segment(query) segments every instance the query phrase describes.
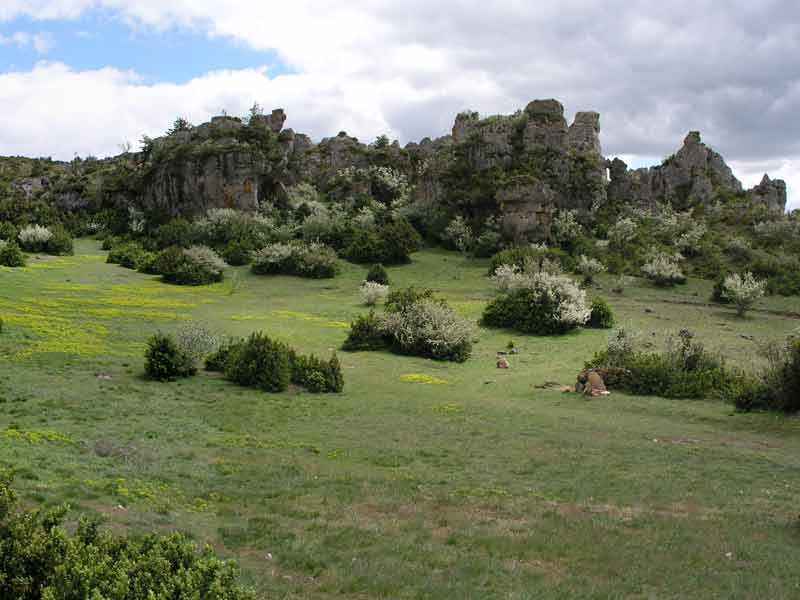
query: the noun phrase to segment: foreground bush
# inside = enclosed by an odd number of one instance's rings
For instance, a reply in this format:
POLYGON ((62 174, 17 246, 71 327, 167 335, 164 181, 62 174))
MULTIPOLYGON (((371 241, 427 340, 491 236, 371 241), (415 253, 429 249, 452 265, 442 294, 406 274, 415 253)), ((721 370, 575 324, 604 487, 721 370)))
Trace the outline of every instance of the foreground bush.
POLYGON ((654 282, 657 286, 664 287, 669 287, 676 284, 685 283, 686 278, 680 268, 679 263, 682 258, 681 254, 669 254, 662 252, 656 252, 642 268, 644 276, 654 282))
POLYGON ((670 340, 664 353, 648 353, 639 351, 636 347, 635 340, 625 329, 613 332, 606 350, 597 354, 586 364, 586 368, 610 368, 625 374, 617 381, 607 383, 638 395, 651 395, 672 398, 707 398, 730 399, 742 385, 743 379, 741 375, 726 368, 722 361, 705 350, 702 344, 695 342, 693 334, 685 329, 680 332, 677 341, 670 340))
POLYGON ((766 286, 766 282, 758 280, 749 272, 742 275, 735 273, 727 276, 724 281, 723 286, 723 296, 736 307, 738 316, 744 316, 747 312, 757 300, 764 296, 766 286))
POLYGON ((24 267, 26 262, 25 256, 19 247, 15 242, 11 241, 0 240, 0 266, 13 267, 24 267))
POLYGON ((473 330, 471 323, 456 314, 444 301, 435 299, 431 291, 410 288, 390 293, 387 300, 385 314, 378 316, 371 312, 369 316, 362 316, 353 323, 343 349, 348 350, 372 350, 390 347, 394 352, 441 360, 464 362, 471 355, 473 330))
POLYGON ((318 279, 335 277, 339 271, 336 253, 329 247, 316 243, 292 242, 294 243, 278 243, 267 245, 254 253, 252 269, 253 273, 261 275, 278 274, 285 274, 318 279))
POLYGON ((48 243, 53 236, 51 230, 47 227, 34 224, 25 227, 18 233, 18 239, 21 247, 28 252, 45 252, 48 243))
POLYGON ((33 511, 19 511, 16 495, 11 488, 11 475, 7 472, 0 472, 0 598, 11 600, 128 600, 163 599, 254 600, 254 594, 238 585, 236 565, 217 559, 208 547, 199 552, 195 545, 178 533, 162 536, 151 534, 137 540, 100 530, 97 522, 82 518, 73 534, 62 526, 68 510, 67 506, 33 511))
POLYGON ((586 323, 590 316, 590 312, 586 305, 586 294, 573 281, 566 277, 542 273, 525 276, 491 302, 484 311, 482 321, 487 326, 513 329, 525 333, 540 335, 562 334, 586 323))
POLYGON ((203 285, 221 281, 223 277, 223 272, 227 265, 219 255, 207 246, 193 246, 187 249, 173 247, 164 251, 155 261, 155 270, 162 275, 164 282, 180 285, 203 285))
POLYGON ((196 374, 196 368, 192 356, 180 347, 173 337, 167 334, 157 333, 148 340, 145 355, 145 373, 149 378, 159 381, 172 381, 178 378, 188 377, 196 374))
POLYGON ((766 349, 765 353, 768 360, 768 366, 760 376, 749 381, 749 385, 743 387, 734 398, 735 405, 741 410, 753 410, 758 409, 780 411, 788 413, 795 413, 800 411, 800 339, 795 338, 782 345, 774 345, 766 349))
POLYGON ((313 393, 337 393, 343 391, 344 381, 341 366, 335 354, 326 362, 312 355, 308 356, 300 355, 284 343, 274 340, 260 332, 253 334, 245 340, 234 340, 222 344, 217 351, 206 358, 205 370, 223 372, 226 378, 237 384, 276 393, 285 391, 290 383, 304 387, 313 393))

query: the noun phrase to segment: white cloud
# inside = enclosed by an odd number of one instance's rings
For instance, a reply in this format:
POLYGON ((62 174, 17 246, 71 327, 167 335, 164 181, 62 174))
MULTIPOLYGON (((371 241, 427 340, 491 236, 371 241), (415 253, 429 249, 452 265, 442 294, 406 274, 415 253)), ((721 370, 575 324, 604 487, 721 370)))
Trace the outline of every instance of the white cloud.
POLYGON ((189 28, 263 49, 274 50, 295 73, 272 78, 258 70, 211 73, 181 85, 146 85, 127 74, 107 70, 76 73, 60 65, 41 65, 30 73, 0 75, 0 111, 14 113, 20 124, 0 133, 0 148, 57 154, 113 151, 120 140, 163 131, 177 113, 202 121, 225 106, 231 112, 242 112, 252 102, 287 108, 291 127, 319 137, 345 129, 367 140, 384 131, 406 140, 446 133, 456 112, 467 107, 486 112, 511 112, 533 98, 558 97, 570 112, 587 109, 602 112, 603 146, 609 155, 623 153, 640 157, 665 156, 676 150, 688 130, 700 129, 706 142, 738 164, 784 159, 779 172, 794 190, 800 156, 800 71, 800 6, 792 0, 731 0, 723 11, 714 0, 674 0, 659 7, 646 0, 563 0, 556 5, 508 0, 480 4, 461 0, 405 0, 295 0, 288 2, 190 0, 2 0, 0 21, 24 15, 38 19, 71 18, 91 8, 109 9, 134 26, 166 30, 172 27, 189 28), (39 89, 58 97, 58 111, 34 98, 39 89), (47 122, 43 137, 24 134, 40 127, 39 122, 47 122), (106 123, 104 130, 92 131, 91 123, 106 123), (79 128, 73 120, 76 113, 85 119, 79 128))
POLYGON ((5 45, 13 45, 19 48, 25 48, 30 47, 40 54, 46 54, 53 48, 53 42, 47 34, 40 33, 16 32, 9 36, 0 35, 0 46, 5 45))

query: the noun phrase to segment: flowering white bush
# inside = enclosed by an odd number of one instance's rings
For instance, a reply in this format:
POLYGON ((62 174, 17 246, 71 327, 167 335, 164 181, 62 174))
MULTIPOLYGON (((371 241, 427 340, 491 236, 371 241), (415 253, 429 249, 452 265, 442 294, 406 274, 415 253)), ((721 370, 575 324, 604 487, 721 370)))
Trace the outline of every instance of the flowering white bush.
POLYGON ((276 243, 270 244, 256 251, 253 255, 252 271, 257 274, 289 274, 313 278, 327 278, 334 277, 339 270, 336 253, 329 247, 321 243, 291 242, 293 243, 276 243))
POLYGON ((707 231, 707 227, 701 223, 692 226, 676 240, 676 247, 683 253, 689 255, 696 255, 700 253, 701 249, 701 241, 707 231))
POLYGON ((638 224, 633 219, 625 217, 616 222, 608 231, 608 240, 616 247, 621 248, 634 240, 638 232, 638 224))
POLYGON ((313 185, 303 182, 287 188, 287 193, 289 205, 294 209, 298 208, 302 205, 318 201, 319 195, 317 190, 313 185))
POLYGON ((411 354, 426 356, 437 359, 463 361, 470 355, 474 331, 471 323, 459 316, 445 304, 434 299, 426 298, 413 303, 402 311, 388 312, 380 317, 381 329, 393 337, 401 351, 411 354))
POLYGON ((533 334, 544 335, 563 333, 586 323, 592 311, 587 307, 585 292, 569 277, 543 272, 525 272, 520 274, 506 268, 502 274, 509 276, 503 284, 507 290, 486 307, 483 317, 484 324, 495 327, 506 327, 533 334))
POLYGON ((372 227, 375 223, 375 211, 371 208, 367 206, 363 206, 353 217, 353 222, 362 227, 372 227))
POLYGON ((193 322, 189 322, 181 326, 176 333, 176 343, 196 364, 202 357, 215 351, 219 344, 219 340, 207 330, 193 322))
POLYGON ((473 232, 463 217, 459 215, 450 221, 443 234, 443 238, 451 243, 464 254, 472 247, 474 239, 473 232))
POLYGON ((364 304, 368 306, 373 306, 385 299, 389 292, 389 286, 370 281, 364 281, 361 285, 359 290, 362 302, 364 304))
POLYGON ((38 225, 31 225, 23 228, 18 235, 19 242, 23 249, 30 251, 42 251, 53 236, 49 228, 38 225))
POLYGON ((723 289, 723 295, 735 305, 740 316, 744 316, 747 311, 759 299, 764 296, 766 283, 755 278, 752 273, 748 272, 743 275, 736 274, 732 274, 725 278, 723 289))
POLYGON ((594 281, 594 277, 599 274, 606 272, 606 268, 599 260, 587 257, 584 255, 580 255, 577 267, 577 271, 583 276, 583 280, 585 284, 590 284, 594 281))
POLYGON ((752 252, 752 249, 748 241, 738 237, 736 238, 732 238, 727 244, 725 248, 725 253, 737 260, 743 260, 749 258, 752 252))
POLYGON ((662 252, 653 252, 649 261, 641 268, 646 278, 653 280, 656 285, 664 287, 684 282, 686 278, 679 266, 680 261, 683 260, 683 256, 679 254, 669 254, 662 252))
POLYGON ((255 251, 253 255, 253 265, 258 266, 279 265, 291 258, 295 251, 294 245, 287 243, 273 243, 265 246, 259 250, 255 251))
POLYGON ((492 279, 498 291, 504 293, 530 285, 530 276, 521 270, 518 266, 503 264, 498 267, 495 271, 492 279))
POLYGON ((193 263, 199 266, 216 277, 221 275, 223 270, 229 265, 212 249, 206 246, 199 245, 195 245, 183 251, 185 256, 193 263))
POLYGON ((552 225, 553 238, 560 243, 574 241, 580 235, 582 228, 576 217, 577 213, 574 209, 567 211, 560 211, 553 220, 552 225))

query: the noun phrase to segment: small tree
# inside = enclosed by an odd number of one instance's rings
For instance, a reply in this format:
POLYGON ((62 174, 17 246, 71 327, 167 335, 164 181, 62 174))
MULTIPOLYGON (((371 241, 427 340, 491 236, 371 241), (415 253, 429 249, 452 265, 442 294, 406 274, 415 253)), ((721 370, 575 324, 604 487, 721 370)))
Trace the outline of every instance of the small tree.
POLYGON ((604 272, 608 269, 598 260, 581 255, 578 262, 577 270, 583 277, 583 283, 586 285, 591 285, 594 281, 595 276, 604 272))
POLYGON ((472 248, 474 240, 473 232, 463 217, 459 215, 450 222, 444 232, 445 239, 449 241, 460 251, 465 255, 472 248))
POLYGON ((679 263, 683 258, 680 254, 669 254, 662 252, 656 252, 652 254, 650 259, 642 268, 644 275, 660 287, 669 287, 679 283, 685 282, 686 278, 680 268, 679 263))
POLYGON ((730 275, 725 278, 723 289, 723 296, 735 305, 739 316, 744 316, 746 313, 759 298, 763 297, 765 292, 766 282, 757 280, 752 273, 748 272, 743 275, 735 273, 730 275))

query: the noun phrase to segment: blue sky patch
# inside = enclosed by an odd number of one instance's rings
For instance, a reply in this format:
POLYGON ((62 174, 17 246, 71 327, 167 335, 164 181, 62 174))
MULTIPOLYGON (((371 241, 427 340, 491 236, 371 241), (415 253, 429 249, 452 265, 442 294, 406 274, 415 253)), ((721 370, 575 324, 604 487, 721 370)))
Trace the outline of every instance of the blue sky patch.
POLYGON ((149 83, 167 82, 182 83, 212 71, 267 67, 271 77, 291 72, 273 51, 254 50, 241 43, 223 38, 210 38, 204 32, 182 29, 168 29, 160 32, 149 28, 133 28, 109 12, 94 11, 83 14, 79 19, 40 21, 28 18, 20 18, 0 24, 0 72, 31 70, 37 62, 44 60, 62 62, 77 71, 100 69, 106 67, 136 71, 149 83), (46 52, 37 51, 32 40, 12 39, 19 32, 32 35, 40 35, 50 47, 46 52))

